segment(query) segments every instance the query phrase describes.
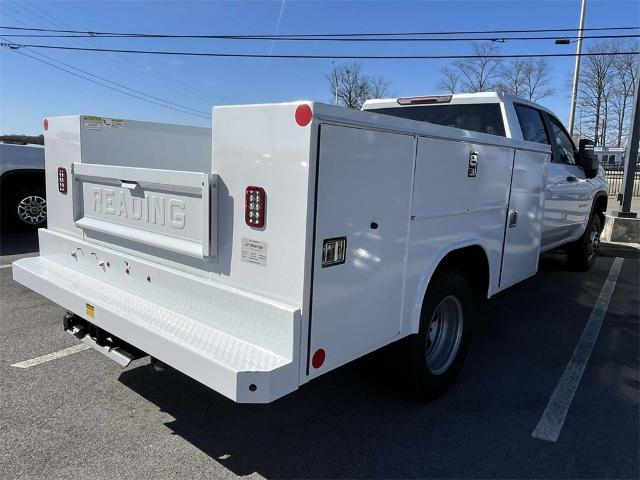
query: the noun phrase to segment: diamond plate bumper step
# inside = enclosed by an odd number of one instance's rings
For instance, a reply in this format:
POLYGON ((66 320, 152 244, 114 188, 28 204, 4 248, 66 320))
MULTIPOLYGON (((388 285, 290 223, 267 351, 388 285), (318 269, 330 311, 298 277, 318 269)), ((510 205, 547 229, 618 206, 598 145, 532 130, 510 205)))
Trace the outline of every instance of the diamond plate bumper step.
MULTIPOLYGON (((247 337, 251 337, 250 329, 265 328, 257 319, 254 326, 250 317, 238 321, 238 316, 253 311, 254 307, 241 307, 245 299, 240 295, 218 307, 212 306, 206 313, 206 318, 192 318, 64 265, 46 257, 31 257, 14 262, 13 273, 15 280, 73 312, 92 324, 188 375, 233 400, 242 403, 267 403, 298 388, 298 361, 297 348, 293 349, 290 356, 284 356, 242 338, 240 334, 234 335, 205 323, 213 318, 220 325, 224 325, 226 319, 233 319, 235 329, 239 323, 247 330, 247 337)), ((89 335, 83 335, 81 340, 122 365, 128 364, 127 355, 116 349, 102 346, 89 335)), ((290 334, 294 337, 299 335, 299 312, 280 308, 265 300, 264 308, 274 310, 270 315, 290 316, 293 327, 290 334)), ((256 304, 256 297, 245 300, 256 304)), ((291 345, 297 345, 295 339, 290 337, 291 345)), ((207 287, 215 290, 215 284, 207 287)), ((225 290, 224 295, 231 295, 225 290)))

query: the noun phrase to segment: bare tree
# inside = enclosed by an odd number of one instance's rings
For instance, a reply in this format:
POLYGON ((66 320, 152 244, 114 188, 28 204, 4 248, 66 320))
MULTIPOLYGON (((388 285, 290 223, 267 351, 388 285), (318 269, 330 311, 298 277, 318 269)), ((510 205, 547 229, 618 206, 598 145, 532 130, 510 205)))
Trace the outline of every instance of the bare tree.
POLYGON ((536 59, 528 59, 527 63, 525 89, 526 96, 529 100, 536 101, 554 94, 554 89, 551 85, 551 69, 548 61, 544 58, 538 58, 536 59))
MULTIPOLYGON (((638 56, 634 54, 622 54, 615 57, 613 63, 614 78, 615 84, 612 91, 610 100, 612 112, 615 118, 615 146, 620 147, 624 136, 628 128, 629 118, 628 111, 631 107, 634 91, 634 87, 636 79, 636 65, 638 60, 638 56)), ((638 44, 631 44, 625 51, 638 51, 638 44)))
POLYGON ((337 92, 338 104, 350 108, 360 108, 364 100, 366 89, 366 79, 361 72, 361 64, 352 61, 352 63, 335 66, 332 72, 326 76, 330 83, 332 93, 337 92))
POLYGON ((44 138, 43 134, 36 136, 27 135, 21 134, 11 134, 7 135, 0 135, 0 141, 7 142, 23 144, 35 144, 44 145, 44 138))
MULTIPOLYGON (((579 100, 586 117, 589 118, 593 126, 593 138, 595 143, 601 145, 602 143, 602 137, 603 117, 605 112, 607 96, 614 82, 614 74, 613 64, 615 55, 599 55, 597 56, 588 56, 583 59, 583 65, 580 78, 579 89, 579 100)), ((593 53, 598 53, 616 51, 618 47, 614 44, 610 42, 602 42, 589 48, 586 52, 593 53)))
POLYGON ((501 76, 502 80, 497 84, 497 89, 505 93, 517 96, 524 97, 525 95, 525 86, 527 73, 531 70, 526 60, 518 59, 513 59, 508 65, 501 68, 501 76))
POLYGON ((383 98, 389 95, 389 88, 390 82, 382 77, 367 77, 367 90, 366 99, 375 98, 383 98))
POLYGON ((468 92, 480 92, 492 90, 497 83, 502 59, 493 57, 499 52, 498 46, 493 43, 481 43, 477 42, 473 44, 473 50, 474 58, 458 60, 453 63, 453 68, 460 74, 460 85, 463 91, 468 92))
POLYGON ((507 65, 501 68, 500 75, 502 79, 496 88, 502 92, 522 97, 533 101, 537 101, 553 94, 554 90, 550 85, 551 81, 550 74, 550 67, 547 61, 543 58, 529 58, 527 59, 514 59, 507 65))
POLYGON ((457 92, 460 81, 460 75, 456 69, 449 66, 444 66, 440 71, 442 75, 442 78, 438 84, 438 88, 449 93, 453 94, 457 92))
POLYGON ((496 44, 488 43, 473 43, 474 58, 460 60, 441 69, 442 77, 437 87, 450 93, 455 93, 460 89, 466 92, 479 92, 497 89, 501 91, 535 101, 553 94, 554 90, 551 86, 550 69, 549 63, 544 59, 514 59, 507 65, 503 65, 501 59, 495 57, 499 52, 499 48, 496 44))
POLYGON ((371 98, 381 98, 388 95, 389 86, 389 82, 382 77, 371 77, 367 76, 362 73, 362 64, 355 62, 346 64, 338 65, 329 73, 325 75, 330 85, 332 95, 337 95, 338 104, 349 108, 360 109, 365 100, 371 98))

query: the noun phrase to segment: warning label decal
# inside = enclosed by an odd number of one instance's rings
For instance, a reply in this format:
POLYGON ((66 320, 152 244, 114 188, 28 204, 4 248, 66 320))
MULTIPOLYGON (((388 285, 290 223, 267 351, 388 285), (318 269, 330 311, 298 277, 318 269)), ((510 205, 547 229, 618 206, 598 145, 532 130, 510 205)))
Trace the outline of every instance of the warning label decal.
POLYGON ((124 126, 124 120, 120 119, 110 118, 103 118, 102 121, 103 121, 103 125, 107 128, 123 128, 124 126))
POLYGON ((264 267, 267 263, 267 243, 245 238, 242 238, 241 259, 244 262, 256 264, 264 267))
POLYGON ((110 118, 95 116, 82 116, 82 124, 84 129, 97 130, 104 128, 123 128, 125 125, 125 121, 122 119, 110 118))
POLYGON ((83 128, 85 129, 98 130, 102 128, 102 119, 101 117, 91 116, 83 116, 82 119, 83 128))

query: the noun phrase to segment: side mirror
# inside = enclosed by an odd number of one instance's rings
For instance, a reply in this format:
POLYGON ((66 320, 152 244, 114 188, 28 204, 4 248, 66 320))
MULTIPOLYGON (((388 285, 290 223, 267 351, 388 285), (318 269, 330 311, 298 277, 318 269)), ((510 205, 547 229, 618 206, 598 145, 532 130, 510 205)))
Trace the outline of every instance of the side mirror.
POLYGON ((586 178, 593 178, 597 176, 599 167, 599 158, 594 152, 594 142, 587 139, 582 139, 579 141, 578 164, 584 169, 586 178))

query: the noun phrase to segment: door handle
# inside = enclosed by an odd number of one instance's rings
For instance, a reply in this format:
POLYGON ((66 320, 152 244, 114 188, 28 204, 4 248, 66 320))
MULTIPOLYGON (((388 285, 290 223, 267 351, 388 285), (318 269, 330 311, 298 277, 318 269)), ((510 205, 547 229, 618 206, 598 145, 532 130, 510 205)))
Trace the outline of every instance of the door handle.
POLYGON ((570 175, 571 176, 567 176, 567 178, 566 178, 568 182, 574 182, 578 180, 577 177, 570 175))
POLYGON ((518 217, 519 215, 517 210, 513 210, 509 213, 508 224, 509 228, 512 228, 516 226, 518 221, 518 217))
POLYGON ((131 190, 135 190, 139 185, 138 182, 125 180, 121 180, 121 187, 124 188, 131 190))

